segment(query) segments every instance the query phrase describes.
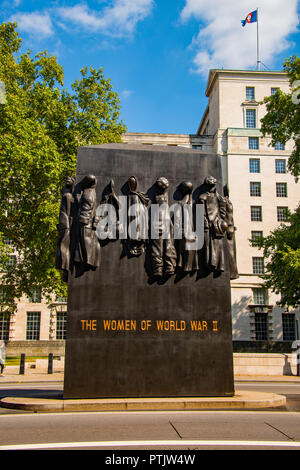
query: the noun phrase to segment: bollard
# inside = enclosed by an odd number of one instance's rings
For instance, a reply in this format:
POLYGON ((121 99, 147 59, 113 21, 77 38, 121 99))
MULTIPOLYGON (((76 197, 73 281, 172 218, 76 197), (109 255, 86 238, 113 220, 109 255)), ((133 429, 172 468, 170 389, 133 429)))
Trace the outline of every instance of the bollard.
POLYGON ((19 374, 22 375, 26 374, 25 373, 25 354, 23 353, 21 354, 20 365, 19 374))
POLYGON ((49 353, 48 358, 48 374, 52 374, 53 372, 53 353, 49 353))

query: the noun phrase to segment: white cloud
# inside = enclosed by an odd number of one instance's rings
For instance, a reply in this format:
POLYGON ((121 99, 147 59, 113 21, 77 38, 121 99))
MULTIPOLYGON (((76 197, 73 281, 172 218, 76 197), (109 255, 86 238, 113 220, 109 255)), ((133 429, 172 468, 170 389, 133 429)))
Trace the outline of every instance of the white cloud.
POLYGON ((124 99, 130 98, 128 97, 132 95, 132 91, 127 89, 124 89, 121 93, 121 97, 124 99))
POLYGON ((260 55, 261 61, 269 67, 271 66, 276 54, 281 52, 290 46, 288 35, 297 31, 298 21, 297 8, 298 0, 256 0, 256 3, 251 0, 209 0, 186 0, 185 5, 181 13, 181 21, 186 22, 193 17, 201 22, 199 33, 193 40, 191 46, 195 50, 194 65, 194 71, 206 74, 209 68, 238 68, 242 69, 255 66, 257 58, 256 53, 256 23, 248 24, 244 27, 241 26, 241 20, 257 7, 259 8, 260 55))
POLYGON ((57 12, 63 19, 68 21, 82 26, 85 28, 90 28, 96 30, 100 28, 103 22, 102 18, 97 16, 94 12, 90 12, 86 5, 77 5, 72 7, 66 7, 58 8, 57 12))
POLYGON ((32 35, 40 35, 44 37, 50 36, 54 33, 50 16, 47 12, 43 13, 34 12, 30 13, 19 13, 12 16, 9 20, 10 21, 19 23, 17 28, 32 35))
POLYGON ((146 18, 151 12, 154 4, 154 0, 114 0, 111 6, 104 7, 101 11, 90 10, 86 4, 78 4, 72 7, 57 8, 58 15, 64 20, 72 23, 88 30, 99 31, 106 34, 116 36, 121 36, 132 33, 134 31, 136 24, 146 18))

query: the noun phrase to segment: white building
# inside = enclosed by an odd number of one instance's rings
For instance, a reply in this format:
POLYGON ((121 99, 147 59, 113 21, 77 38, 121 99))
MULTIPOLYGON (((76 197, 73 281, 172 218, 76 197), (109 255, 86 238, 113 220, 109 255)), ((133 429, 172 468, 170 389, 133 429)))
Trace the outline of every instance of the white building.
POLYGON ((276 305, 278 298, 273 292, 267 292, 261 288, 261 278, 257 275, 263 272, 263 260, 261 251, 251 246, 248 240, 256 236, 266 235, 285 219, 286 209, 295 210, 300 200, 299 185, 295 183, 294 177, 287 170, 287 160, 292 151, 292 142, 287 143, 285 147, 279 144, 271 148, 269 138, 263 138, 260 129, 260 121, 266 112, 265 105, 260 104, 266 96, 274 95, 279 87, 284 92, 290 93, 288 77, 285 72, 210 70, 206 91, 209 103, 198 129, 198 134, 208 134, 213 136, 215 150, 223 161, 223 177, 229 188, 231 200, 235 210, 235 217, 238 266, 240 277, 232 283, 233 336, 235 340, 268 340, 281 341, 296 338, 295 312, 286 313, 276 305), (263 304, 270 307, 262 308, 248 307, 256 304, 263 304))
POLYGON ((263 260, 261 251, 251 246, 249 239, 257 236, 266 235, 285 219, 286 208, 295 211, 300 199, 299 184, 295 183, 293 176, 287 172, 287 160, 292 150, 292 142, 284 147, 278 144, 275 148, 271 147, 269 138, 263 138, 260 129, 260 121, 266 112, 265 105, 261 104, 264 98, 276 92, 278 88, 285 92, 290 92, 287 74, 283 72, 248 71, 222 70, 210 70, 206 91, 209 102, 195 135, 145 134, 129 133, 124 136, 124 142, 133 143, 145 143, 188 146, 201 150, 214 151, 221 157, 224 184, 228 185, 231 200, 234 207, 239 278, 232 282, 232 302, 233 340, 247 342, 261 340, 278 342, 296 339, 296 311, 285 312, 275 304, 279 298, 275 294, 262 288, 262 280, 258 275, 263 273, 263 260))
MULTIPOLYGON (((284 221, 286 208, 294 211, 299 201, 299 188, 291 174, 287 173, 287 160, 292 150, 292 143, 282 146, 270 147, 270 139, 262 137, 260 130, 260 120, 265 112, 265 106, 259 102, 279 89, 289 93, 289 84, 287 75, 283 72, 219 70, 210 70, 206 90, 208 104, 196 133, 188 135, 182 134, 166 134, 128 133, 123 136, 124 143, 136 143, 148 145, 176 145, 193 148, 199 152, 207 153, 216 152, 221 159, 224 184, 228 184, 231 200, 234 207, 239 278, 232 282, 232 301, 233 339, 240 349, 243 344, 257 346, 259 340, 272 342, 282 346, 284 342, 296 339, 296 311, 285 312, 275 304, 279 297, 262 289, 262 281, 259 276, 263 271, 262 253, 256 248, 252 247, 248 240, 255 236, 266 235, 282 221, 284 221)), ((66 305, 62 302, 49 306, 37 296, 34 300, 24 299, 19 303, 15 314, 8 319, 0 316, 0 339, 8 339, 12 350, 14 345, 24 349, 26 341, 36 345, 35 352, 39 349, 48 350, 51 344, 61 350, 63 346, 66 312, 66 305)))

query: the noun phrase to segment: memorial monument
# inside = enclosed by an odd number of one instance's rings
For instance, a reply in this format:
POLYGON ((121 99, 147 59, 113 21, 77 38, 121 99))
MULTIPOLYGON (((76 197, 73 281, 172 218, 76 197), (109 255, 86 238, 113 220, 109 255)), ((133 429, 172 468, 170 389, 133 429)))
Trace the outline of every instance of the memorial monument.
POLYGON ((65 368, 64 398, 112 398, 233 396, 233 371, 230 278, 238 276, 235 261, 233 209, 226 193, 224 197, 220 163, 218 155, 200 153, 192 149, 120 144, 81 147, 78 152, 76 181, 67 179, 67 189, 62 190, 62 200, 58 230, 57 266, 68 283, 68 311, 65 368))

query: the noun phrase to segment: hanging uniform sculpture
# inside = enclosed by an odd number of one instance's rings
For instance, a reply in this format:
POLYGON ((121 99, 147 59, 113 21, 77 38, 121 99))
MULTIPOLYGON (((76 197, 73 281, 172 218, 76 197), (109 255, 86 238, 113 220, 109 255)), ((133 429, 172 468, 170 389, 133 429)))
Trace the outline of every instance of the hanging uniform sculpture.
MULTIPOLYGON (((197 203, 193 201, 193 184, 189 181, 183 181, 178 186, 179 197, 173 208, 174 214, 170 212, 169 193, 169 181, 164 177, 158 177, 152 188, 152 199, 145 193, 137 190, 138 183, 135 176, 129 177, 126 184, 126 215, 122 217, 120 198, 116 195, 114 179, 107 186, 99 207, 104 206, 113 210, 114 227, 97 230, 98 223, 103 221, 104 216, 98 209, 96 192, 97 180, 94 175, 87 175, 74 187, 74 179, 68 176, 66 184, 62 191, 62 195, 58 228, 59 233, 55 266, 63 272, 63 280, 68 281, 68 271, 74 272, 77 277, 89 270, 95 270, 100 266, 101 250, 99 233, 106 233, 106 238, 125 238, 123 242, 128 257, 138 257, 145 253, 149 256, 153 279, 159 279, 174 275, 177 269, 187 273, 204 268, 209 272, 223 272, 225 268, 225 257, 224 250, 226 245, 231 280, 236 279, 238 275, 236 259, 235 230, 232 204, 228 196, 228 190, 224 188, 224 196, 218 193, 216 187, 217 181, 212 175, 205 178, 198 201, 205 211, 202 223, 204 228, 204 246, 199 248, 196 242, 194 209, 197 203)), ((104 214, 109 217, 109 211, 104 214)))

